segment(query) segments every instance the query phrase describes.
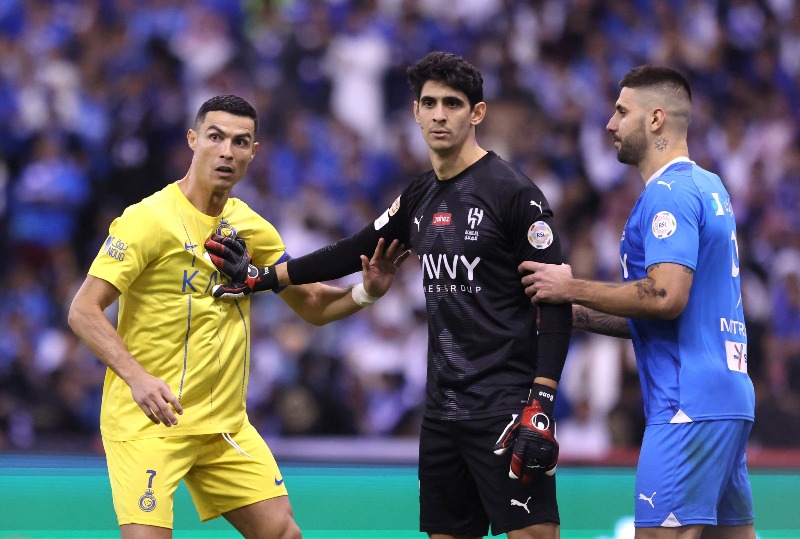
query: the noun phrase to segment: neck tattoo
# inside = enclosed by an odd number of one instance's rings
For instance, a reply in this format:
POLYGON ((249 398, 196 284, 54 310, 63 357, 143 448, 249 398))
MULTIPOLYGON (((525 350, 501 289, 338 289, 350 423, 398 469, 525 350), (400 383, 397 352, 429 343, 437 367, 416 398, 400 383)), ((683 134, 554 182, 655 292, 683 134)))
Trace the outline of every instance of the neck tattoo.
POLYGON ((655 148, 660 151, 664 151, 667 148, 668 144, 668 140, 662 136, 661 136, 656 139, 655 144, 655 148))

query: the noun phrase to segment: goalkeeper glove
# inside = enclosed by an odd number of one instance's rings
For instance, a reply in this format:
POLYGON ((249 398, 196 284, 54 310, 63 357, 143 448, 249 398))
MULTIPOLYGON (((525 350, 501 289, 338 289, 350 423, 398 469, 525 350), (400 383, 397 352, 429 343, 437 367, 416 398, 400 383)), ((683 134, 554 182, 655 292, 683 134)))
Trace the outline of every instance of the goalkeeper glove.
POLYGON ((239 298, 255 292, 270 290, 278 286, 277 276, 273 266, 261 268, 257 268, 251 264, 251 258, 244 241, 240 238, 213 234, 204 244, 209 258, 218 270, 230 278, 230 283, 217 285, 212 288, 212 294, 214 298, 239 298))
POLYGON ((540 384, 533 384, 528 401, 521 414, 517 416, 501 435, 494 447, 495 455, 502 455, 512 448, 509 478, 521 479, 523 483, 529 484, 541 473, 551 476, 555 474, 558 460, 559 447, 556 437, 556 424, 552 414, 556 390, 540 384))

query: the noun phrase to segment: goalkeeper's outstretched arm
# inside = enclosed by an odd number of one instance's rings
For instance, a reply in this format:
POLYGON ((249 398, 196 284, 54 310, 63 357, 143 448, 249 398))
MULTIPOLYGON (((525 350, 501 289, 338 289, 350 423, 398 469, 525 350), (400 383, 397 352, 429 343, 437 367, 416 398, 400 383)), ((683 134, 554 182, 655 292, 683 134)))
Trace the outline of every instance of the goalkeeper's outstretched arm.
POLYGON ((361 262, 363 283, 349 288, 343 288, 317 283, 287 286, 278 295, 305 321, 315 325, 322 325, 346 317, 375 302, 388 291, 400 266, 410 255, 397 240, 384 249, 385 240, 379 239, 371 258, 361 254, 361 262))
POLYGON ((285 286, 306 284, 337 279, 356 272, 362 268, 363 259, 369 260, 376 251, 376 246, 388 245, 387 253, 401 243, 394 226, 387 226, 379 233, 371 223, 355 235, 336 242, 304 256, 274 265, 260 268, 250 264, 250 257, 243 240, 236 238, 225 238, 214 236, 205 241, 205 246, 211 261, 219 270, 227 275, 235 286, 217 286, 213 294, 216 297, 239 297, 254 292, 260 292, 277 289, 285 286))

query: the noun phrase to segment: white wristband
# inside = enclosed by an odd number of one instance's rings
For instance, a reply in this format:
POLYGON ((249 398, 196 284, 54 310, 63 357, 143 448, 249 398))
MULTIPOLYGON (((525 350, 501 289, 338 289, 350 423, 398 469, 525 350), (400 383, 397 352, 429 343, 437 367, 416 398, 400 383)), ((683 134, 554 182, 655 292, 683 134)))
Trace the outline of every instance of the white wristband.
POLYGON ((372 296, 367 293, 364 287, 363 283, 357 283, 351 290, 352 298, 357 305, 364 307, 371 305, 377 301, 379 297, 372 296))

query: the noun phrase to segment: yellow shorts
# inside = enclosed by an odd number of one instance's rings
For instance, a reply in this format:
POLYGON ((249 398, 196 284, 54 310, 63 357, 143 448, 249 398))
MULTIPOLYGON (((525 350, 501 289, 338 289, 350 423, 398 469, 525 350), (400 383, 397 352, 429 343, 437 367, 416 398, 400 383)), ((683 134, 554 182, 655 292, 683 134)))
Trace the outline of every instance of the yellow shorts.
POLYGON ((252 425, 248 425, 238 433, 155 438, 127 441, 111 441, 103 439, 112 491, 113 502, 119 524, 141 524, 172 528, 174 492, 182 478, 185 482, 202 521, 213 519, 229 511, 263 500, 288 495, 278 465, 267 445, 252 425))

